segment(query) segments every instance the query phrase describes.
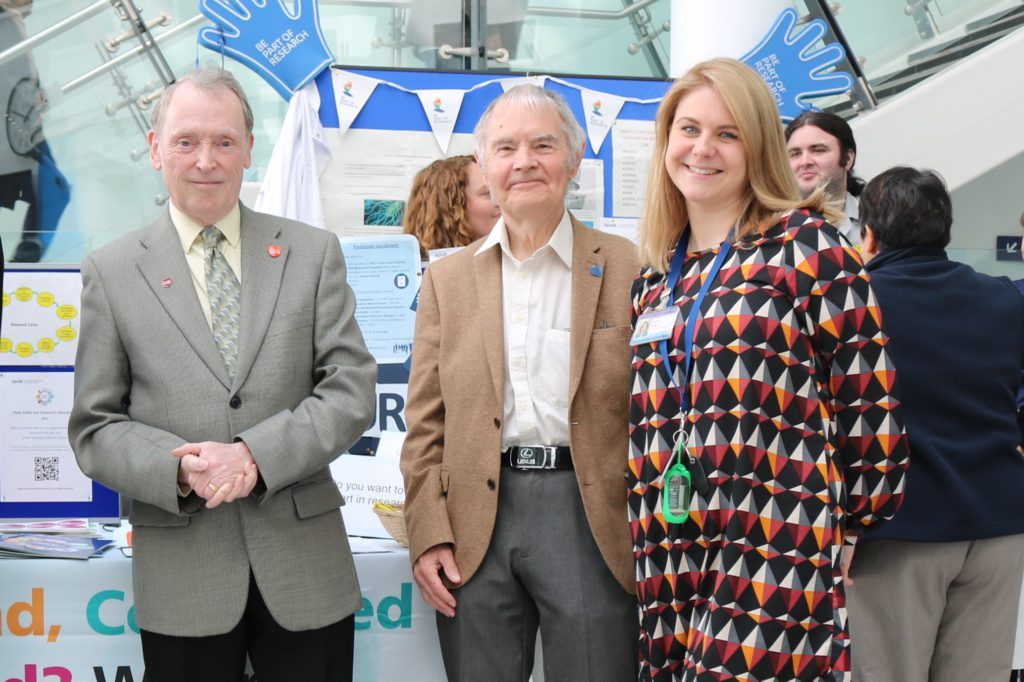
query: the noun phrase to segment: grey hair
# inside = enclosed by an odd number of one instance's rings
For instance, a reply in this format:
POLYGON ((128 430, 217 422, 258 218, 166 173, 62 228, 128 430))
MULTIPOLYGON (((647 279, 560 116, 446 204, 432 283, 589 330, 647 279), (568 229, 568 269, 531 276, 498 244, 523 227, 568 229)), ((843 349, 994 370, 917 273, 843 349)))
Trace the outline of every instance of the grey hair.
POLYGON ((582 156, 586 139, 584 132, 564 98, 556 92, 531 84, 521 84, 510 89, 492 101, 481 116, 474 129, 474 136, 477 158, 481 168, 485 168, 486 130, 494 110, 501 103, 517 104, 536 111, 545 107, 552 107, 560 117, 562 124, 562 130, 569 148, 569 164, 571 170, 582 156))
POLYGON ((191 71, 182 76, 166 88, 154 107, 151 116, 151 128, 158 134, 171 101, 173 94, 177 87, 184 83, 190 83, 199 89, 209 94, 230 92, 237 97, 241 105, 247 135, 251 135, 254 127, 254 116, 246 95, 241 85, 230 71, 218 68, 208 67, 191 71))

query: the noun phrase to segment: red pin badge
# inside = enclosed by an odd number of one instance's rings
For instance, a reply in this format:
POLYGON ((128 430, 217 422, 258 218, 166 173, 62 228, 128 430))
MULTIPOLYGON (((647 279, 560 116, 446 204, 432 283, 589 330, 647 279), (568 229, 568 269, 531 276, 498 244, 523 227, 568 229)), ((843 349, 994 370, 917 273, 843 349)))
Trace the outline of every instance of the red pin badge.
POLYGON ((172 284, 173 283, 172 278, 168 277, 167 277, 162 280, 162 286, 165 288, 169 288, 172 284))
POLYGON ((275 244, 271 244, 273 245, 268 246, 268 254, 273 258, 278 258, 282 253, 282 248, 275 244))

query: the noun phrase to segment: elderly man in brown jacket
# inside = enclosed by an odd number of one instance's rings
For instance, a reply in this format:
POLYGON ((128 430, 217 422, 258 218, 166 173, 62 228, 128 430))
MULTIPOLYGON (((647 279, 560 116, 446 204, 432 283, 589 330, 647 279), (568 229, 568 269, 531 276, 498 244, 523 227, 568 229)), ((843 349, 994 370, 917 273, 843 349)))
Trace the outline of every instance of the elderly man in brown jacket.
POLYGON ((438 634, 449 680, 526 681, 532 672, 537 628, 541 633, 546 680, 626 681, 636 678, 636 622, 630 537, 625 513, 630 319, 629 290, 638 265, 633 244, 582 225, 563 208, 566 189, 582 158, 585 136, 561 96, 526 84, 509 90, 487 109, 476 128, 477 156, 502 216, 488 237, 428 267, 421 290, 407 408, 409 428, 401 460, 407 489, 406 514, 415 578, 426 601, 438 611, 438 634))

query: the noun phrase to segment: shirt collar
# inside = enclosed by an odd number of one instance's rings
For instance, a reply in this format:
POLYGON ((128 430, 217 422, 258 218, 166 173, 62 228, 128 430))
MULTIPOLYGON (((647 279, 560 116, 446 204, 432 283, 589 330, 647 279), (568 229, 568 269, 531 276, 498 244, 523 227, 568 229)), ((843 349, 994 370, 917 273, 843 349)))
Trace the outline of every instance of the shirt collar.
POLYGON ((860 239, 859 200, 851 194, 847 192, 845 202, 842 210, 843 216, 843 220, 835 225, 838 231, 844 235, 852 244, 856 245, 860 239))
POLYGON ((857 220, 859 212, 859 199, 850 193, 846 193, 846 199, 844 204, 843 211, 846 216, 852 220, 857 220))
POLYGON ((846 202, 843 206, 843 213, 850 222, 855 225, 860 225, 860 200, 848 193, 846 195, 846 202))
MULTIPOLYGON (((566 266, 571 268, 573 239, 571 220, 567 209, 563 214, 554 232, 545 246, 537 250, 539 251, 549 246, 563 262, 566 266)), ((480 255, 490 248, 497 246, 508 256, 512 258, 512 253, 509 245, 507 229, 502 216, 486 238, 474 256, 480 255)))
MULTIPOLYGON (((205 227, 195 222, 176 207, 173 202, 169 200, 170 217, 180 240, 184 252, 188 253, 196 239, 205 227)), ((237 203, 231 211, 216 223, 216 225, 232 248, 237 248, 240 240, 240 210, 237 203)))
POLYGON ((883 266, 887 266, 892 263, 897 263, 897 268, 902 260, 907 264, 916 264, 922 262, 949 261, 949 259, 944 247, 936 246, 910 246, 908 247, 888 248, 881 251, 864 266, 867 271, 872 272, 883 266))

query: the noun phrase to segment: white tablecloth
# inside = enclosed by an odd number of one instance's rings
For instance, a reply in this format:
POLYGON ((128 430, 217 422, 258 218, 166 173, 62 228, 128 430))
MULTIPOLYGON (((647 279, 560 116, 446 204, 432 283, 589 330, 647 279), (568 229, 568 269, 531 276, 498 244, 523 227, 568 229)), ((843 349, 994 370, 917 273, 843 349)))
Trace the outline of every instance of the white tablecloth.
MULTIPOLYGON (((40 682, 142 682, 143 669, 140 640, 134 629, 131 561, 112 549, 103 558, 86 561, 27 559, 0 560, 0 679, 40 682)), ((434 612, 423 601, 412 580, 407 551, 394 543, 386 543, 394 548, 389 553, 357 554, 355 559, 364 599, 364 608, 356 616, 354 678, 361 682, 441 682, 445 680, 436 634, 434 612)))

